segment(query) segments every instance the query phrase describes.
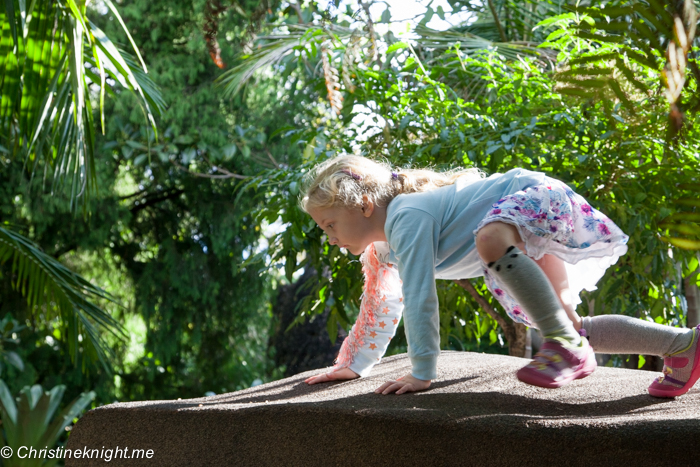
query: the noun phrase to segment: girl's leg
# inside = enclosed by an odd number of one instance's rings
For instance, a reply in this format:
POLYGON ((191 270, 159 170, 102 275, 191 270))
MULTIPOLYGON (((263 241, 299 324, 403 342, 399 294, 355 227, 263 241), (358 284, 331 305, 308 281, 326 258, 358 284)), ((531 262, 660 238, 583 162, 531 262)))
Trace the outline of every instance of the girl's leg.
MULTIPOLYGON (((581 329, 582 325, 582 320, 575 310, 569 287, 568 278, 565 266, 564 261, 557 257, 552 255, 545 254, 541 259, 535 261, 540 267, 548 278, 554 289, 567 315, 572 322, 577 331, 581 329)), ((524 242, 518 248, 522 250, 524 247, 524 242)))
MULTIPOLYGON (((505 223, 496 222, 485 225, 477 234, 476 243, 477 249, 481 257, 487 264, 497 261, 510 246, 515 245, 519 250, 524 251, 525 244, 516 227, 505 223)), ((576 312, 571 299, 566 269, 562 260, 552 255, 544 255, 541 259, 534 261, 541 269, 549 281, 555 292, 559 305, 563 308, 574 327, 575 332, 581 329, 581 319, 576 312)), ((547 291, 538 291, 542 294, 547 294, 547 291)), ((573 337, 574 342, 578 341, 577 337, 573 337)))
POLYGON ((530 364, 518 371, 517 376, 523 382, 544 387, 559 387, 572 381, 589 375, 596 367, 594 353, 585 339, 581 339, 568 316, 561 299, 561 293, 569 281, 563 281, 557 262, 545 260, 545 266, 554 278, 560 293, 556 291, 551 281, 543 269, 516 247, 523 242, 515 227, 501 222, 495 222, 485 226, 477 232, 476 245, 479 255, 487 264, 491 273, 508 292, 524 309, 529 318, 534 322, 546 340, 541 349, 530 364))
POLYGON ((641 354, 661 356, 667 356, 686 348, 692 343, 693 329, 677 328, 623 315, 601 315, 593 317, 584 317, 582 322, 590 343, 596 352, 608 354, 641 354))
POLYGON ((659 397, 675 397, 686 393, 700 377, 700 356, 698 342, 700 327, 692 329, 676 328, 622 315, 602 315, 583 318, 583 326, 595 351, 601 353, 638 354, 650 354, 664 357, 664 376, 653 382, 649 389, 651 395, 659 397))

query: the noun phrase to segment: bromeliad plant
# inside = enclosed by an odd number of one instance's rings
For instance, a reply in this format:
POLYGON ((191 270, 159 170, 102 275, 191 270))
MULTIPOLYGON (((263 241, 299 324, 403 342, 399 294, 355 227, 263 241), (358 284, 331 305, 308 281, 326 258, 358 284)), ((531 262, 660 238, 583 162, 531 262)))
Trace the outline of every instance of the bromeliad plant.
POLYGON ((18 398, 13 398, 6 384, 0 379, 0 411, 3 432, 0 432, 0 447, 9 446, 14 454, 11 458, 3 460, 3 466, 8 467, 46 467, 58 464, 59 458, 48 459, 44 458, 18 458, 18 452, 21 447, 39 449, 53 449, 66 428, 93 400, 95 396, 94 392, 83 393, 70 403, 61 412, 56 413, 65 392, 65 386, 59 385, 47 392, 39 385, 23 387, 18 398))

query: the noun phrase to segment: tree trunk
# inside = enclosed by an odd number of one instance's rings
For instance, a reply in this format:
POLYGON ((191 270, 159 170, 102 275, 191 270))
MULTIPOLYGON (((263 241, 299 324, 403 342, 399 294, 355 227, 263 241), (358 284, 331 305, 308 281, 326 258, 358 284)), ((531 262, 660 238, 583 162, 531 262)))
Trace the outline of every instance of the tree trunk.
POLYGON ((514 329, 512 342, 509 338, 509 355, 513 356, 522 357, 527 357, 526 353, 527 347, 527 328, 524 324, 512 322, 514 329))
POLYGON ((526 357, 527 326, 508 320, 502 317, 484 298, 473 286, 468 279, 462 279, 454 281, 463 288, 468 291, 481 307, 485 311, 497 322, 503 331, 508 342, 509 350, 509 355, 513 356, 522 357, 526 357))

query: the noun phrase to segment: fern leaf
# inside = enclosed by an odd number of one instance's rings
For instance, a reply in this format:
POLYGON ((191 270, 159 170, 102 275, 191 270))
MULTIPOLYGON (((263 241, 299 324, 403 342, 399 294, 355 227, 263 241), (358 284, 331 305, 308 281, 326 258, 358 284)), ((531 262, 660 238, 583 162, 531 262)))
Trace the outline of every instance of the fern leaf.
POLYGON ((569 95, 586 98, 594 98, 597 94, 588 90, 575 87, 564 87, 558 88, 555 91, 561 94, 569 95))
POLYGON ((649 90, 648 86, 647 86, 636 78, 633 72, 629 69, 621 58, 616 59, 616 67, 631 84, 643 93, 647 93, 649 90))
POLYGON ((634 113, 634 106, 625 93, 621 88, 618 82, 614 79, 608 80, 608 84, 610 88, 620 100, 623 104, 630 112, 634 113))
POLYGON ((576 65, 581 65, 596 62, 610 60, 615 60, 619 55, 615 52, 608 52, 610 53, 594 54, 586 55, 570 60, 569 63, 572 67, 576 65))
POLYGON ((657 71, 661 66, 656 62, 656 58, 652 55, 644 56, 641 52, 637 51, 627 48, 624 52, 627 57, 631 60, 635 61, 640 64, 648 67, 657 71))
POLYGON ((609 68, 593 67, 595 68, 577 69, 570 69, 559 73, 556 77, 572 75, 579 76, 605 76, 613 74, 613 70, 609 68))

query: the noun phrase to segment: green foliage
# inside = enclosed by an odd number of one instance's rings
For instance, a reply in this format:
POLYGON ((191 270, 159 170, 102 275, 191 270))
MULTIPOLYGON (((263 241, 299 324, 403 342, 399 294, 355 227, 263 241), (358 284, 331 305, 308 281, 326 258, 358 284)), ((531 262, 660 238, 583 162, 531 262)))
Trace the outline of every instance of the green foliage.
MULTIPOLYGON (((68 186, 71 200, 79 198, 86 199, 96 190, 94 143, 95 138, 90 86, 100 86, 99 104, 102 128, 104 133, 104 97, 107 77, 119 82, 139 96, 138 103, 155 131, 153 113, 163 108, 162 99, 146 75, 132 69, 134 63, 127 63, 126 53, 119 50, 105 34, 87 18, 86 2, 65 1, 59 2, 47 1, 31 2, 28 9, 25 1, 9 0, 0 12, 2 35, 0 39, 0 89, 2 96, 0 107, 1 148, 14 158, 28 162, 31 170, 36 170, 41 159, 45 169, 52 171, 57 190, 64 183, 68 186)), ((122 24, 121 20, 110 0, 104 2, 122 24)), ((131 44, 141 59, 132 39, 131 44)))
MULTIPOLYGON (((675 241, 696 239, 698 151, 697 109, 691 105, 696 84, 691 76, 680 102, 687 125, 673 140, 668 139, 668 101, 653 84, 659 75, 645 75, 639 63, 626 58, 635 43, 595 41, 582 37, 581 19, 600 20, 594 13, 573 13, 558 2, 450 2, 474 11, 476 20, 440 33, 425 26, 431 14, 446 14, 429 7, 413 39, 380 32, 379 18, 340 13, 333 5, 321 13, 313 1, 300 10, 252 1, 238 2, 213 18, 202 0, 193 4, 148 0, 120 5, 121 23, 112 12, 92 15, 85 27, 101 29, 113 44, 138 43, 145 65, 121 54, 145 96, 106 87, 102 113, 111 117, 102 134, 94 134, 95 187, 85 209, 92 215, 72 220, 70 201, 50 195, 9 150, 1 153, 0 212, 26 239, 124 303, 120 309, 106 300, 103 308, 129 331, 128 346, 106 333, 101 336, 115 354, 114 377, 96 367, 86 375, 67 366, 70 345, 60 319, 30 313, 26 300, 13 290, 9 260, 3 270, 0 308, 26 327, 11 348, 26 365, 22 373, 14 365, 5 368, 12 391, 39 381, 46 388, 63 382, 72 396, 95 386, 97 401, 189 397, 246 388, 256 378, 268 380, 281 374, 270 365, 266 335, 275 286, 295 280, 303 267, 320 271, 309 298, 299 304, 297 324, 330 307, 329 336, 334 339, 335 322, 349 327, 357 315, 362 283, 358 260, 324 241, 323 232, 296 206, 304 174, 317 162, 347 151, 386 159, 398 166, 474 166, 499 173, 517 166, 538 170, 565 181, 630 234, 630 253, 609 269, 595 292, 585 294, 579 313, 624 313, 676 325, 684 322, 682 279, 697 270, 697 259, 675 241), (614 76, 633 110, 609 86, 592 98, 561 93, 563 76, 585 89, 566 65, 594 49, 617 53, 616 58, 575 65, 591 83, 614 76), (159 108, 156 85, 169 106, 153 118, 161 130, 158 137, 145 125, 140 103, 159 108), (648 90, 643 93, 618 66, 617 57, 648 90)), ((442 348, 505 352, 502 332, 475 300, 450 281, 438 281, 442 348)), ((101 92, 98 61, 86 53, 87 98, 97 101, 101 92)), ((407 350, 401 327, 387 354, 407 350)), ((479 278, 471 283, 495 309, 500 309, 479 278)), ((47 182, 59 176, 48 170, 47 182)))
POLYGON ((8 229, 0 228, 0 265, 12 259, 10 274, 13 279, 13 287, 27 299, 27 305, 30 310, 44 308, 47 319, 51 319, 56 312, 60 316, 71 359, 78 363, 79 336, 83 333, 87 336, 85 356, 89 359, 99 359, 105 367, 109 368, 100 332, 108 331, 119 337, 126 337, 122 329, 112 317, 92 302, 96 299, 110 300, 109 294, 68 269, 59 262, 44 253, 34 244, 22 236, 8 229))
MULTIPOLYGON (((270 141, 269 135, 292 120, 297 107, 292 103, 276 101, 277 79, 264 84, 258 93, 241 93, 232 101, 223 101, 211 85, 220 71, 210 57, 200 29, 205 12, 205 3, 194 4, 145 1, 132 3, 121 9, 124 20, 147 60, 149 74, 161 89, 169 107, 157 120, 162 130, 156 143, 140 125, 140 116, 133 112, 132 96, 122 94, 106 103, 114 123, 97 145, 101 159, 110 161, 108 188, 112 195, 108 211, 121 213, 110 224, 108 237, 102 245, 134 287, 128 293, 132 302, 124 317, 139 325, 139 341, 117 372, 116 397, 127 399, 155 399, 202 396, 206 391, 222 392, 246 388, 256 379, 270 378, 274 374, 267 352, 266 332, 271 314, 269 303, 275 281, 241 265, 242 259, 254 251, 263 227, 246 214, 252 208, 249 198, 235 199, 240 177, 285 163, 285 148, 270 141)), ((231 48, 246 40, 248 20, 232 10, 218 18, 222 62, 236 64, 231 48)), ((101 19, 108 34, 119 34, 107 17, 101 19)), ((244 11, 258 11, 252 1, 244 11)))
POLYGON ((20 371, 24 371, 24 364, 20 356, 15 351, 6 349, 5 346, 8 344, 18 344, 19 342, 16 336, 18 332, 22 330, 25 327, 20 325, 17 321, 13 319, 11 315, 7 314, 0 322, 0 376, 6 366, 11 365, 20 371))
MULTIPOLYGON (((565 85, 558 89, 561 93, 598 99, 616 98, 633 113, 637 102, 643 101, 653 93, 652 89, 660 78, 670 94, 676 93, 676 89, 671 89, 669 81, 672 70, 668 63, 683 62, 679 72, 685 75, 686 45, 689 49, 698 40, 694 35, 697 13, 691 1, 675 3, 687 5, 679 11, 655 0, 628 0, 611 2, 602 7, 581 8, 582 15, 570 13, 546 20, 539 25, 557 24, 564 27, 549 35, 547 45, 559 45, 571 32, 584 41, 566 63, 566 70, 558 74, 556 79, 565 85), (573 30, 567 29, 566 24, 573 25, 573 30), (680 49, 678 58, 675 45, 680 49)), ((688 82, 681 82, 676 96, 667 95, 670 103, 675 103, 684 87, 691 98, 700 74, 696 62, 690 62, 693 73, 688 75, 688 82)))
MULTIPOLYGON (((634 133, 641 135, 655 134, 667 141, 662 153, 664 162, 670 157, 682 166, 686 156, 675 159, 677 154, 697 146, 699 139, 694 124, 700 104, 697 95, 700 70, 688 51, 700 44, 694 32, 698 14, 691 1, 680 2, 667 6, 655 0, 646 1, 630 0, 609 3, 600 8, 582 8, 580 13, 570 13, 547 19, 537 26, 559 26, 547 39, 543 46, 555 47, 561 51, 559 58, 562 67, 555 76, 557 92, 601 103, 608 118, 619 118, 634 133), (664 97, 670 105, 665 134, 658 131, 664 127, 662 101, 664 97), (663 97, 658 91, 659 82, 664 88, 663 97), (640 116, 637 111, 640 107, 646 111, 640 116), (614 107, 608 104, 616 101, 620 103, 614 107)), ((684 182, 678 179, 679 198, 670 200, 674 213, 659 225, 668 232, 661 239, 676 247, 692 250, 700 250, 700 224, 694 210, 700 203, 700 189, 692 178, 684 182)))
POLYGON ((19 397, 13 398, 4 381, 0 379, 0 411, 4 436, 0 432, 0 447, 5 446, 12 448, 13 456, 2 460, 4 466, 9 467, 20 466, 25 467, 57 465, 59 459, 54 457, 49 459, 38 456, 32 457, 28 456, 30 448, 39 449, 53 449, 68 425, 91 403, 95 396, 94 392, 84 393, 70 403, 60 412, 56 413, 65 392, 65 386, 59 385, 47 392, 39 385, 27 386, 20 391, 19 397), (24 454, 24 459, 18 456, 24 454), (23 446, 24 450, 20 451, 23 446))
MULTIPOLYGON (((97 177, 94 149, 94 127, 90 86, 99 88, 101 121, 104 132, 104 95, 107 90, 106 79, 118 81, 140 96, 138 102, 156 130, 152 113, 163 108, 162 99, 150 80, 138 67, 144 64, 127 30, 127 34, 141 62, 138 66, 87 18, 86 4, 69 0, 65 2, 26 2, 9 0, 0 12, 2 35, 0 39, 0 87, 2 98, 0 105, 1 150, 9 157, 3 161, 5 172, 11 172, 10 164, 19 164, 28 169, 30 178, 42 167, 45 179, 52 181, 55 193, 64 185, 69 188, 71 208, 78 197, 85 203, 97 194, 97 177)), ((111 300, 108 293, 68 269, 54 258, 46 254, 28 238, 8 228, 0 228, 0 264, 12 260, 4 280, 25 297, 29 315, 47 323, 58 319, 57 333, 63 338, 72 361, 86 369, 97 359, 110 372, 109 356, 114 356, 101 335, 106 331, 121 339, 124 335, 117 321, 95 303, 98 299, 111 300)), ((24 368, 16 352, 7 353, 20 371, 24 368)), ((110 0, 104 2, 124 27, 123 23, 110 0)), ((3 308, 8 308, 8 300, 4 297, 3 308)), ((21 315, 21 310, 14 309, 12 314, 21 315)))
MULTIPOLYGON (((123 58, 143 90, 153 109, 162 98, 173 104, 159 118, 158 126, 165 129, 156 142, 154 133, 143 125, 139 95, 108 88, 103 113, 110 116, 103 138, 96 134, 94 176, 97 182, 91 196, 84 199, 87 217, 75 218, 69 197, 52 196, 39 176, 25 170, 22 159, 8 152, 1 152, 0 213, 14 228, 8 233, 17 241, 18 259, 30 269, 19 269, 32 284, 32 275, 43 272, 29 257, 39 257, 60 272, 44 281, 62 287, 67 283, 81 286, 79 306, 100 305, 107 318, 122 323, 129 333, 129 342, 95 328, 105 353, 114 355, 108 370, 90 364, 91 334, 65 319, 53 300, 33 308, 21 295, 22 280, 12 272, 12 260, 4 263, 0 280, 0 309, 27 326, 19 330, 11 348, 25 364, 23 372, 14 366, 5 369, 12 393, 37 382, 49 387, 63 382, 71 397, 94 386, 99 404, 121 399, 172 398, 203 395, 206 390, 219 392, 247 388, 254 379, 275 376, 267 355, 266 329, 270 319, 269 300, 272 284, 250 271, 240 271, 234 263, 260 236, 241 211, 247 204, 233 205, 227 198, 235 186, 235 180, 221 182, 194 177, 167 159, 171 155, 183 168, 188 154, 203 155, 213 162, 235 162, 234 171, 243 165, 233 155, 250 155, 250 171, 256 170, 262 153, 265 165, 274 166, 265 151, 279 152, 272 146, 263 147, 266 138, 288 115, 282 113, 266 127, 255 127, 259 121, 243 103, 223 105, 209 86, 216 71, 206 53, 204 41, 198 42, 200 19, 186 3, 174 8, 170 2, 139 2, 119 9, 148 62, 148 84, 142 68, 122 52, 123 58), (69 365, 75 335, 77 339, 76 356, 86 373, 69 365), (93 283, 68 272, 57 260, 93 283), (152 86, 162 86, 166 90, 160 98, 152 86), (111 297, 123 304, 122 308, 107 299, 111 297), (104 294, 101 299, 90 291, 94 289, 104 294)), ((92 12, 90 18, 116 44, 130 42, 119 19, 113 13, 92 12)), ((276 104, 264 94, 250 99, 252 109, 276 104)), ((231 15, 228 25, 238 24, 239 36, 245 34, 248 20, 231 15)), ((89 79, 98 84, 100 80, 95 59, 85 70, 89 79)), ((203 159, 189 159, 186 169, 197 170, 203 159)), ((55 174, 48 170, 45 185, 52 186, 55 174)), ((100 89, 89 83, 94 98, 100 89)), ((92 317, 77 309, 89 323, 92 317)), ((36 290, 36 281, 26 292, 36 290)), ((118 74, 111 79, 122 82, 118 74)))
POLYGON ((454 11, 467 11, 475 16, 475 20, 459 25, 454 25, 456 30, 472 33, 489 40, 496 41, 537 44, 542 42, 544 38, 541 31, 534 27, 542 21, 565 12, 572 5, 586 2, 566 2, 550 0, 492 0, 486 1, 464 0, 448 0, 454 11))

